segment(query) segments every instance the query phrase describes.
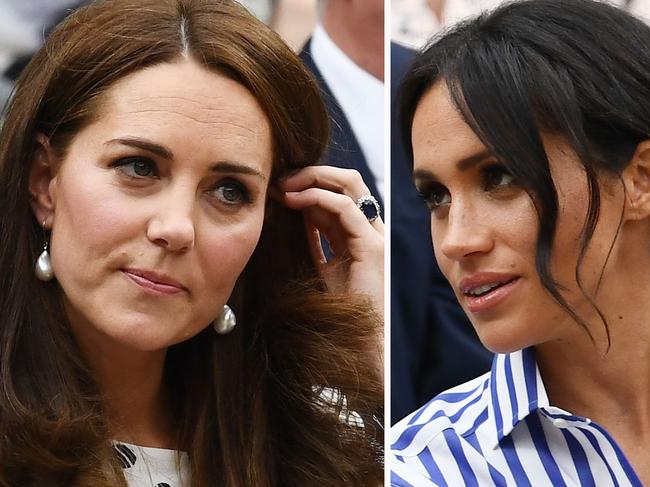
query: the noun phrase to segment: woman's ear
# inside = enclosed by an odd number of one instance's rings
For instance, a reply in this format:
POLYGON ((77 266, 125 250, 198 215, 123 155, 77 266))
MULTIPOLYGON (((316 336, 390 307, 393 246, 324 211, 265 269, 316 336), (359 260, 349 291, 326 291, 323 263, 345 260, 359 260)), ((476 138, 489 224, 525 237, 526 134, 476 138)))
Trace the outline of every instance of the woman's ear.
POLYGON ((54 217, 56 194, 56 178, 53 153, 49 144, 49 139, 44 135, 40 133, 36 136, 29 177, 29 190, 31 197, 31 206, 35 216, 40 225, 46 228, 51 228, 54 217))

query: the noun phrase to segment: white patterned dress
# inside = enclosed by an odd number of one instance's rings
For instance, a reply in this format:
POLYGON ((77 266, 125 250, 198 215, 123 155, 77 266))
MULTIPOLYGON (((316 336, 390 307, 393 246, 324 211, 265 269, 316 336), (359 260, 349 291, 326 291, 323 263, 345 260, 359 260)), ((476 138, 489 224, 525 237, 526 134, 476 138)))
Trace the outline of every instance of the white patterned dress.
POLYGON ((189 459, 187 453, 174 450, 146 447, 120 442, 114 442, 115 451, 122 466, 129 487, 189 487, 189 459))

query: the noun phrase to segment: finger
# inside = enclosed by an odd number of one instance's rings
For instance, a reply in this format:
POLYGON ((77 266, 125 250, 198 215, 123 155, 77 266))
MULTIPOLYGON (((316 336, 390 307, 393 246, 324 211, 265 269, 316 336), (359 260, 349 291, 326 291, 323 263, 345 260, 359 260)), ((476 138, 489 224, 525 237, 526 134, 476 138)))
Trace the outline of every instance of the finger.
POLYGON ((319 207, 312 207, 301 210, 306 223, 317 230, 327 241, 330 248, 336 257, 341 257, 346 254, 349 246, 354 245, 355 237, 349 235, 349 233, 342 229, 337 216, 319 207))
POLYGON ((311 187, 316 187, 344 194, 356 201, 360 197, 371 193, 364 181, 359 172, 353 169, 348 169, 329 166, 308 166, 289 176, 281 180, 280 187, 283 191, 292 192, 301 191, 311 187))
POLYGON ((328 289, 332 292, 344 292, 349 284, 346 277, 349 272, 347 269, 341 269, 341 266, 346 263, 336 256, 332 261, 328 262, 323 250, 320 232, 305 219, 305 225, 307 230, 308 242, 311 254, 316 266, 316 268, 320 276, 324 281, 328 289))
POLYGON ((326 237, 335 255, 331 261, 318 267, 319 272, 330 290, 342 289, 370 295, 375 306, 380 306, 383 301, 383 271, 384 249, 383 224, 380 219, 371 224, 352 199, 344 195, 320 188, 309 188, 303 191, 285 193, 283 202, 288 207, 302 212, 304 218, 326 237))
MULTIPOLYGON (((311 208, 319 208, 336 217, 335 220, 342 231, 350 238, 372 237, 369 233, 378 232, 383 236, 383 224, 379 218, 372 223, 367 220, 365 216, 352 200, 347 196, 329 191, 319 188, 309 188, 299 192, 289 192, 285 193, 284 202, 290 208, 301 211, 311 208)), ((328 230, 319 227, 319 231, 328 230)))
MULTIPOLYGON (((353 290, 378 297, 383 289, 383 285, 377 288, 379 282, 383 282, 383 238, 375 231, 372 239, 366 237, 359 239, 349 238, 340 231, 340 225, 331 225, 331 232, 325 233, 317 232, 315 236, 314 249, 322 249, 319 233, 325 236, 334 255, 328 260, 323 256, 324 263, 316 266, 320 275, 326 282, 328 289, 334 291, 353 290), (362 262, 363 266, 359 267, 362 262)), ((312 227, 312 218, 320 222, 334 221, 335 217, 321 208, 311 207, 303 211, 307 228, 312 227)), ((383 302, 379 298, 376 302, 383 302)))
MULTIPOLYGON (((369 224, 382 235, 384 234, 384 224, 381 218, 377 218, 370 222, 352 199, 347 196, 320 188, 308 188, 302 191, 289 191, 284 194, 283 202, 288 206, 296 210, 302 210, 311 206, 320 206, 319 201, 323 203, 323 208, 335 214, 340 211, 347 210, 355 217, 363 218, 365 224, 369 224)), ((364 225, 363 221, 359 220, 359 225, 364 225)), ((319 226, 319 230, 322 232, 323 228, 319 226)))

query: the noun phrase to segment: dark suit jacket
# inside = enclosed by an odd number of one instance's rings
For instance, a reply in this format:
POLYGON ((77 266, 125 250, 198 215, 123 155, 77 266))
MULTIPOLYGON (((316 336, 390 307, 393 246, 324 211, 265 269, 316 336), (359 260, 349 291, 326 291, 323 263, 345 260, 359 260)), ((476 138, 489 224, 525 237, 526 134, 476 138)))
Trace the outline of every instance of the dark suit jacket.
POLYGON ((412 162, 407 159, 397 117, 395 102, 398 88, 415 55, 413 51, 391 43, 391 97, 393 101, 391 127, 391 417, 393 423, 422 405, 439 392, 477 376, 490 369, 491 354, 482 347, 446 280, 440 271, 434 258, 430 232, 430 215, 424 203, 416 193, 412 179, 412 162))
MULTIPOLYGON (((323 77, 314 62, 311 53, 311 38, 302 49, 300 57, 308 69, 313 73, 320 87, 331 121, 331 139, 329 148, 323 160, 323 164, 355 169, 360 172, 372 195, 381 203, 382 199, 377 189, 374 177, 348 120, 323 77)), ((383 217, 383 205, 381 204, 383 217)))

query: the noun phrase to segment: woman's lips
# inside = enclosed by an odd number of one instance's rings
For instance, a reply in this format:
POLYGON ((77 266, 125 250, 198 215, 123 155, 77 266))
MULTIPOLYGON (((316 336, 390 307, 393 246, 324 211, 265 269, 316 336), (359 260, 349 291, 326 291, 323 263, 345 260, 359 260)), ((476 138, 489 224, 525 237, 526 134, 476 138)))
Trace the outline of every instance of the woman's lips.
POLYGON ((142 288, 146 292, 156 295, 168 295, 180 293, 184 291, 184 288, 174 285, 157 282, 155 282, 143 276, 128 270, 123 270, 124 274, 133 282, 142 288))
POLYGON ((470 312, 475 313, 483 312, 491 309, 508 296, 514 289, 519 281, 518 277, 510 281, 503 284, 480 296, 473 296, 469 294, 464 294, 464 298, 467 305, 467 308, 470 312))

